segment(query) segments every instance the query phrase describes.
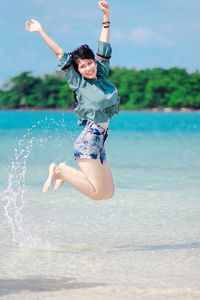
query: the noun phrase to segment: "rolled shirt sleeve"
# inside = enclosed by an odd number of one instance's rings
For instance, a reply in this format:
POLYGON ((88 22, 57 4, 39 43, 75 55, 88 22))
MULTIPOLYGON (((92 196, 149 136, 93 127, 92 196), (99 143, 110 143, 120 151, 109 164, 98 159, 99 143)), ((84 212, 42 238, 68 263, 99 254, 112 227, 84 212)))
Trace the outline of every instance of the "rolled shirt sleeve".
POLYGON ((72 59, 70 53, 64 53, 60 60, 59 60, 57 68, 57 71, 64 71, 70 67, 72 63, 72 59))
POLYGON ((108 77, 110 65, 110 60, 112 52, 112 49, 110 43, 106 43, 106 42, 99 41, 98 44, 96 56, 98 64, 97 66, 98 66, 97 70, 98 70, 97 76, 99 77, 103 77, 104 78, 108 77))
POLYGON ((110 43, 106 43, 106 42, 99 41, 98 43, 97 52, 97 54, 96 52, 98 58, 101 59, 106 59, 106 60, 111 58, 112 50, 110 43))
POLYGON ((74 91, 78 88, 79 88, 81 83, 83 79, 81 75, 75 71, 74 66, 73 68, 71 54, 69 53, 64 53, 64 54, 58 62, 57 71, 63 71, 65 72, 66 80, 70 88, 74 91))

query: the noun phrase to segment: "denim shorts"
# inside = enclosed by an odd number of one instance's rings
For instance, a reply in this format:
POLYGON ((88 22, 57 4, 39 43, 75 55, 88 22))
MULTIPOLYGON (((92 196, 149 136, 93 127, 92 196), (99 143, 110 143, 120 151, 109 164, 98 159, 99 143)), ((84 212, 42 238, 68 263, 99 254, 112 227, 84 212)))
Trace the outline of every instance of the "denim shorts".
POLYGON ((102 164, 107 161, 106 160, 106 155, 104 145, 106 139, 108 135, 108 129, 105 129, 99 125, 98 125, 91 121, 88 121, 84 129, 78 137, 75 142, 74 147, 74 155, 75 159, 82 158, 100 159, 100 160, 102 164))

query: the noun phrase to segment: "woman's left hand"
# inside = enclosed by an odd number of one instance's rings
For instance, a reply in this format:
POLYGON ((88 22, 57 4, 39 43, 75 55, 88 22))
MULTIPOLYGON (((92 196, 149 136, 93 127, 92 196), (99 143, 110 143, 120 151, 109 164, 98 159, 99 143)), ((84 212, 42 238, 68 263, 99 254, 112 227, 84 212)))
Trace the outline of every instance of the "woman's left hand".
POLYGON ((110 13, 109 12, 109 4, 105 1, 99 1, 98 3, 100 8, 104 14, 110 13))

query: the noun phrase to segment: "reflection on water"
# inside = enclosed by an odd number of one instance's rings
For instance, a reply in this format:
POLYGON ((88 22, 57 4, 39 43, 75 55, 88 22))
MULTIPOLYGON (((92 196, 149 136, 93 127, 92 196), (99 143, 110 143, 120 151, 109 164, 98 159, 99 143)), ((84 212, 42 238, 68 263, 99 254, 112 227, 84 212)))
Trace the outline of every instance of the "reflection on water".
POLYGON ((72 277, 52 277, 32 276, 25 276, 27 277, 18 278, 14 279, 12 278, 1 279, 0 277, 0 297, 3 296, 11 294, 17 294, 25 290, 27 291, 27 290, 35 293, 36 292, 47 292, 57 291, 65 289, 65 290, 74 289, 85 289, 97 287, 106 286, 106 284, 102 283, 97 283, 81 282, 72 277))

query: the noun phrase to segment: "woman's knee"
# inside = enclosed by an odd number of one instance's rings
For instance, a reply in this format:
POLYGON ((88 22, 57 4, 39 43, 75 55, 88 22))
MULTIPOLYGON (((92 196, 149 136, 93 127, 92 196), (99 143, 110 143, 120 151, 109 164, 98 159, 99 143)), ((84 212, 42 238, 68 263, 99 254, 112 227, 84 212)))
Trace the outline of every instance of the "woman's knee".
POLYGON ((63 174, 62 173, 66 165, 64 164, 66 163, 61 162, 63 163, 61 163, 57 166, 55 172, 56 170, 56 174, 59 176, 63 174))
POLYGON ((114 189, 111 190, 106 194, 105 199, 109 199, 113 198, 114 194, 114 189))
POLYGON ((97 192, 93 195, 92 195, 91 199, 94 200, 107 200, 111 199, 114 195, 114 189, 106 193, 104 192, 105 193, 99 192, 97 192))

